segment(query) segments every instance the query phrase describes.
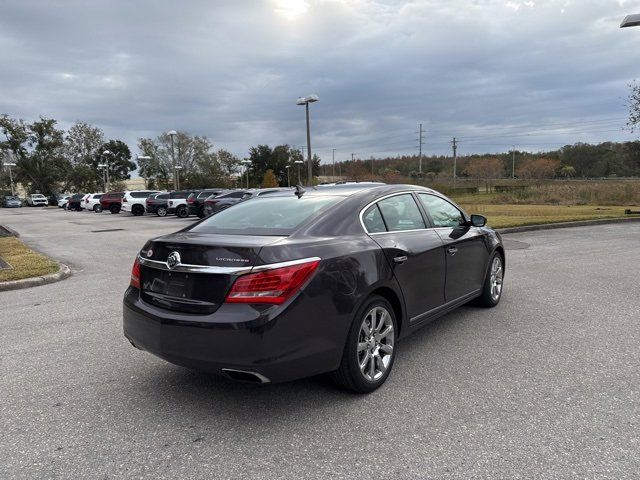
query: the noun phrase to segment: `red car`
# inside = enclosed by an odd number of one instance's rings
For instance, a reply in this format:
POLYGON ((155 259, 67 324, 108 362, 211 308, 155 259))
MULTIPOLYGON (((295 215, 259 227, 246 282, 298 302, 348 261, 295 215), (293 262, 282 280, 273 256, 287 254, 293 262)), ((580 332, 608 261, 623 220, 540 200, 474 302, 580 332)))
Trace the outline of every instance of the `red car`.
POLYGON ((113 214, 116 214, 120 212, 122 203, 122 199, 124 195, 124 192, 107 192, 101 197, 100 202, 103 211, 109 211, 113 214))

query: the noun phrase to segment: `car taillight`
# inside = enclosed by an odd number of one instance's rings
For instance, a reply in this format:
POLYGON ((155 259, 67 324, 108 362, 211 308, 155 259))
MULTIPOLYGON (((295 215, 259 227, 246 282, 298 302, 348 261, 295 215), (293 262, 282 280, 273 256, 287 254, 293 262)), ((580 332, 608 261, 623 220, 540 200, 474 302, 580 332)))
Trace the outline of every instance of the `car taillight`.
POLYGON ((187 199, 187 203, 192 204, 195 202, 195 198, 194 197, 190 197, 188 198, 187 199))
POLYGON ((256 303, 281 304, 294 295, 315 271, 320 263, 320 259, 314 259, 304 263, 268 270, 262 272, 245 274, 237 279, 229 292, 225 301, 229 303, 256 303))
POLYGON ((124 198, 123 196, 122 201, 123 203, 127 203, 128 201, 125 196, 124 198))
POLYGON ((136 258, 133 265, 131 273, 130 285, 135 288, 140 289, 140 264, 138 259, 136 256, 136 258))

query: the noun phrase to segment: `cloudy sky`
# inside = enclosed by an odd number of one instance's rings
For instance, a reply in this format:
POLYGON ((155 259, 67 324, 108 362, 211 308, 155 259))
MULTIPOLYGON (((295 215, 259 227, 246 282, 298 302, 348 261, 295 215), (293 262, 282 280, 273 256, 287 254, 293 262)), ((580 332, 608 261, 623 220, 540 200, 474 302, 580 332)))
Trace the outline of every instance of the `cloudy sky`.
POLYGON ((447 153, 452 136, 460 139, 459 153, 506 151, 513 145, 522 150, 549 149, 578 141, 593 142, 636 138, 622 129, 626 123, 628 83, 640 75, 640 28, 618 29, 620 21, 627 13, 640 13, 639 1, 611 0, 210 0, 206 1, 112 0, 1 0, 0 5, 0 112, 30 120, 42 115, 58 119, 64 128, 78 120, 100 125, 109 137, 126 140, 134 152, 137 138, 175 129, 208 136, 216 145, 244 156, 251 144, 305 144, 304 109, 295 105, 296 96, 317 93, 321 102, 312 105, 312 146, 327 161, 334 147, 339 158, 417 153, 417 124, 425 125, 425 153, 447 153))

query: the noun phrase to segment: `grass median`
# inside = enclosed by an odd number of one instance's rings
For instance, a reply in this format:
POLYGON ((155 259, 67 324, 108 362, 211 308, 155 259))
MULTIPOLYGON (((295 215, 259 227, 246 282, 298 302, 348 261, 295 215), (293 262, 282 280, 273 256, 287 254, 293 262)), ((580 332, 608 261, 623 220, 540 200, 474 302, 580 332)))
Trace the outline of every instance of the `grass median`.
POLYGON ((21 241, 14 237, 4 237, 0 239, 0 257, 13 268, 0 269, 0 282, 36 277, 56 272, 59 268, 58 264, 52 260, 26 247, 21 241))

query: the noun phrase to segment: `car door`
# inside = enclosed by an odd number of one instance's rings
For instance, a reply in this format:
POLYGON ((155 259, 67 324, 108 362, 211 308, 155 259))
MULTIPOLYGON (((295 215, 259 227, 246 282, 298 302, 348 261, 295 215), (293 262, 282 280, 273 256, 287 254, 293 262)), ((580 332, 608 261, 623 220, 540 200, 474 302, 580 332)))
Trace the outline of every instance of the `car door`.
POLYGON ((425 193, 418 193, 418 197, 433 225, 435 230, 444 243, 446 254, 446 275, 445 298, 446 302, 451 302, 476 293, 481 289, 488 260, 488 252, 485 242, 485 236, 481 228, 471 226, 467 221, 464 214, 453 204, 441 197, 425 193))
POLYGON ((369 234, 383 250, 392 268, 403 293, 408 318, 412 321, 418 321, 428 312, 444 304, 445 263, 443 243, 438 234, 428 227, 412 193, 400 193, 381 199, 366 209, 362 216, 363 224, 369 234))

